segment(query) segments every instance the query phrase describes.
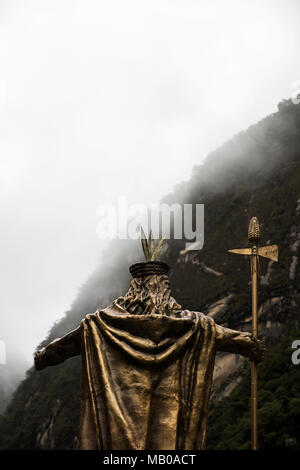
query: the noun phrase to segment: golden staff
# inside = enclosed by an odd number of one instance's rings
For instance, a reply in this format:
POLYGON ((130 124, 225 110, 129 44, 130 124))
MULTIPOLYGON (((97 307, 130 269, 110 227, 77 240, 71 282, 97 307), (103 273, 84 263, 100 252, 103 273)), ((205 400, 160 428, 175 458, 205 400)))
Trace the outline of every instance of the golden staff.
MULTIPOLYGON (((260 226, 257 218, 253 217, 250 222, 248 232, 248 239, 253 246, 250 248, 228 250, 229 252, 239 254, 250 255, 252 286, 252 335, 256 340, 258 337, 258 307, 257 286, 259 267, 259 255, 277 262, 278 260, 278 245, 273 245, 262 247, 258 247, 258 243, 260 239, 260 226)), ((252 450, 257 450, 257 369, 257 363, 252 360, 251 367, 251 436, 252 450)))

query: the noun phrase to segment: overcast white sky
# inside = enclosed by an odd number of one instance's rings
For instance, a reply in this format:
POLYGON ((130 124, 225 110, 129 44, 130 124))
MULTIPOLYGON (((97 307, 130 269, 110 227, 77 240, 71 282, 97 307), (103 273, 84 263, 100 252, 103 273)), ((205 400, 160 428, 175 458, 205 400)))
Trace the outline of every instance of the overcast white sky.
POLYGON ((120 195, 127 195, 129 203, 156 202, 177 183, 190 176, 193 165, 201 162, 208 153, 234 134, 274 111, 281 98, 290 98, 292 82, 300 78, 300 2, 296 0, 211 0, 207 1, 127 0, 0 0, 0 215, 1 219, 0 258, 0 337, 30 360, 35 347, 45 336, 50 327, 71 304, 79 287, 96 266, 102 246, 96 235, 96 209, 102 202, 115 202, 120 195))

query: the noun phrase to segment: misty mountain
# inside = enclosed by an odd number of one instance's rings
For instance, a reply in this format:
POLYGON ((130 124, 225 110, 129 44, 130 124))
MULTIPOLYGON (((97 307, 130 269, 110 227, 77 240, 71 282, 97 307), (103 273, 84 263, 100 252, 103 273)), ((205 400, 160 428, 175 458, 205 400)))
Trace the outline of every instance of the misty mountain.
MULTIPOLYGON (((162 201, 170 203, 205 203, 205 242, 201 252, 185 252, 183 240, 170 240, 161 259, 169 264, 172 294, 183 307, 203 312, 213 317, 217 323, 237 329, 251 331, 250 276, 248 257, 229 255, 228 249, 248 246, 247 231, 250 218, 257 215, 262 227, 261 244, 279 244, 279 263, 262 258, 259 287, 259 336, 264 338, 268 347, 269 374, 276 369, 278 374, 285 365, 275 352, 280 340, 298 325, 300 299, 298 253, 300 242, 300 107, 284 100, 278 107, 278 111, 240 133, 208 156, 204 163, 194 168, 192 178, 188 181, 180 184, 162 201)), ((60 365, 38 372, 30 369, 14 394, 10 404, 0 421, 0 448, 31 449, 76 449, 79 412, 80 358, 73 358, 60 365)), ((75 328, 86 314, 105 306, 128 289, 130 278, 128 265, 143 259, 139 242, 113 241, 103 256, 98 267, 82 287, 71 308, 60 321, 53 326, 49 336, 42 342, 41 346, 75 328)), ((220 418, 219 406, 229 400, 247 378, 248 364, 240 357, 221 353, 217 358, 214 378, 213 397, 214 406, 208 426, 214 428, 214 421, 220 418)), ((266 447, 271 448, 283 447, 286 438, 279 430, 275 437, 270 436, 266 447)), ((224 421, 223 427, 209 434, 208 448, 217 448, 216 436, 222 434, 227 425, 224 421)), ((286 414, 291 435, 300 438, 291 412, 286 414)), ((235 409, 235 419, 244 419, 244 409, 240 406, 234 407, 234 401, 227 404, 235 409)), ((241 448, 242 444, 235 439, 232 448, 241 448)), ((266 427, 272 416, 272 411, 266 415, 266 427)), ((230 433, 226 446, 230 446, 230 433)), ((272 393, 277 393, 275 384, 272 393)))

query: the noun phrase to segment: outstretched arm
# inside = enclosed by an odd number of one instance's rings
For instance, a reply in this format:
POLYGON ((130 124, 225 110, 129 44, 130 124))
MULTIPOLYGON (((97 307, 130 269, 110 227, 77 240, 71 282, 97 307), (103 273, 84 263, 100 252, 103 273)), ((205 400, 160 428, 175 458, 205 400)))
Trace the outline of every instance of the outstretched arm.
POLYGON ((216 324, 216 350, 221 351, 240 354, 256 362, 260 362, 263 360, 265 352, 265 347, 262 341, 257 339, 253 338, 251 334, 247 332, 243 332, 229 329, 216 324))
POLYGON ((81 329, 79 326, 77 329, 73 330, 62 338, 57 339, 52 342, 47 346, 36 353, 34 357, 34 361, 36 370, 41 370, 49 366, 57 365, 63 362, 67 359, 74 356, 81 354, 81 329))

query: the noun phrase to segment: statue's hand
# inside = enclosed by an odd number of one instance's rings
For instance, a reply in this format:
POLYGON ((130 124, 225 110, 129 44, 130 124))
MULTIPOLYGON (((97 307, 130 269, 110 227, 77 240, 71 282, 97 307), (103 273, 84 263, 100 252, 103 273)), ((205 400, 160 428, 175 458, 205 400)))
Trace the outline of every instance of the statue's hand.
POLYGON ((45 348, 40 349, 42 350, 37 351, 35 355, 34 354, 34 359, 35 369, 37 370, 41 370, 45 368, 45 366, 43 363, 43 358, 45 350, 45 348))
POLYGON ((252 337, 252 338, 251 359, 258 363, 263 361, 265 356, 266 348, 263 342, 262 341, 252 337))

